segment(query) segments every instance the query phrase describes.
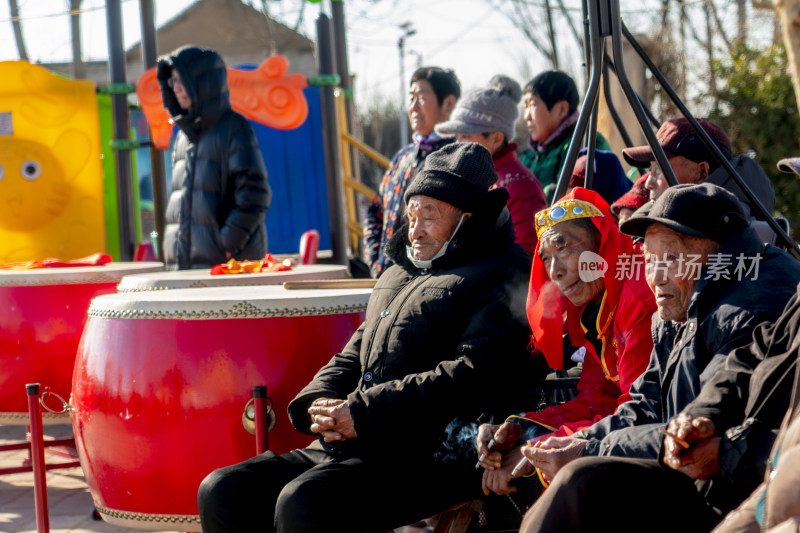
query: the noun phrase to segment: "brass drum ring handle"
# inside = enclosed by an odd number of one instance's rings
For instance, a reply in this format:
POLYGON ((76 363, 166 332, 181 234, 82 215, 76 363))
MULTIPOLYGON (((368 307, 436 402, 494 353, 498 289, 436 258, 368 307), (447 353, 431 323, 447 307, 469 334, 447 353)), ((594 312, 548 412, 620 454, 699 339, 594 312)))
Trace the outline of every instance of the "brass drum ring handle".
MULTIPOLYGON (((242 423, 245 429, 251 434, 255 434, 255 412, 254 399, 250 398, 248 402, 246 403, 242 417, 242 423)), ((268 431, 272 431, 276 423, 276 415, 272 407, 272 401, 270 397, 266 397, 267 403, 268 431)))
POLYGON ((70 405, 58 394, 50 391, 48 386, 46 387, 40 397, 40 403, 43 408, 49 412, 53 414, 60 415, 69 413, 72 409, 70 405), (46 405, 45 401, 48 396, 53 396, 57 398, 61 403, 62 407, 60 411, 56 411, 52 409, 46 405))

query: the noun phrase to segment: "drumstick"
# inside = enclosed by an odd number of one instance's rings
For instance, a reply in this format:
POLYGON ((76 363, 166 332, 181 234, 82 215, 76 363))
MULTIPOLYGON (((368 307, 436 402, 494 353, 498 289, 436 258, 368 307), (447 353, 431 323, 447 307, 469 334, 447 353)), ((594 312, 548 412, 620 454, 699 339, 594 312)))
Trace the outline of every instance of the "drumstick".
POLYGON ((339 280, 318 280, 288 281, 283 283, 284 289, 288 290, 311 289, 328 289, 373 288, 378 281, 375 279, 341 279, 339 280))

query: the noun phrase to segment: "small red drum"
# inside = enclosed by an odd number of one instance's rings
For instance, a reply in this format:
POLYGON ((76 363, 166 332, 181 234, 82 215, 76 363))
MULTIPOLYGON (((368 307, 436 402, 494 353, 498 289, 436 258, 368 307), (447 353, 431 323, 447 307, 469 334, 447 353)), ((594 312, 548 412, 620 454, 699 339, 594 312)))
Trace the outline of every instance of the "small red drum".
POLYGON ((286 271, 253 273, 226 275, 211 275, 209 269, 170 271, 131 275, 123 278, 118 287, 118 292, 129 292, 147 290, 158 290, 192 288, 226 286, 259 285, 270 285, 281 284, 287 281, 332 279, 341 279, 348 276, 347 267, 340 265, 297 265, 286 271))
MULTIPOLYGON (((0 270, 0 379, 0 424, 28 424, 28 410, 24 384, 38 382, 65 398, 69 399, 74 361, 90 302, 96 296, 115 292, 120 279, 127 274, 157 271, 163 269, 163 264, 152 262, 121 262, 97 266, 31 269, 27 270, 0 270)), ((45 416, 44 422, 69 422, 63 417, 45 416)))
POLYGON ((78 352, 73 381, 73 427, 81 464, 96 506, 104 520, 114 524, 141 529, 199 531, 196 493, 202 479, 215 468, 237 463, 255 455, 255 437, 243 427, 243 413, 255 385, 266 385, 278 420, 269 435, 271 450, 279 453, 307 445, 313 439, 294 430, 286 412, 288 403, 347 342, 362 321, 371 289, 288 290, 275 285, 119 293, 95 298, 89 310, 89 316, 78 352))

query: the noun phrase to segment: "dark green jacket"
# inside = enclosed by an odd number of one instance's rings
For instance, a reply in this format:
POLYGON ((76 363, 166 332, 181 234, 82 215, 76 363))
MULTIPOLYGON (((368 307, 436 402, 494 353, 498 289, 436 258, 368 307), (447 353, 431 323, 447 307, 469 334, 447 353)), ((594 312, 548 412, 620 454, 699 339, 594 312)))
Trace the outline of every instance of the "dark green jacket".
MULTIPOLYGON (((543 187, 548 204, 552 203, 561 169, 566 159, 570 141, 574 131, 575 125, 565 129, 563 133, 551 142, 540 153, 527 148, 521 155, 519 160, 531 170, 543 187)), ((598 132, 597 136, 596 149, 601 150, 611 150, 610 146, 605 138, 598 132)))

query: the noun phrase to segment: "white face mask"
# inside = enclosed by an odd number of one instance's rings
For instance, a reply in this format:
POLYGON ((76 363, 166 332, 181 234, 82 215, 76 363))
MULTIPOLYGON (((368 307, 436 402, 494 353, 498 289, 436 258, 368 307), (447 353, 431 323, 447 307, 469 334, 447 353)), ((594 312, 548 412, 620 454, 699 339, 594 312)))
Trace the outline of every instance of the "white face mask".
POLYGON ((438 252, 429 260, 422 260, 414 258, 413 253, 413 247, 406 245, 408 259, 418 268, 422 269, 427 268, 431 268, 433 261, 443 256, 452 240, 461 226, 465 219, 466 213, 463 213, 450 238, 446 241, 438 252))

